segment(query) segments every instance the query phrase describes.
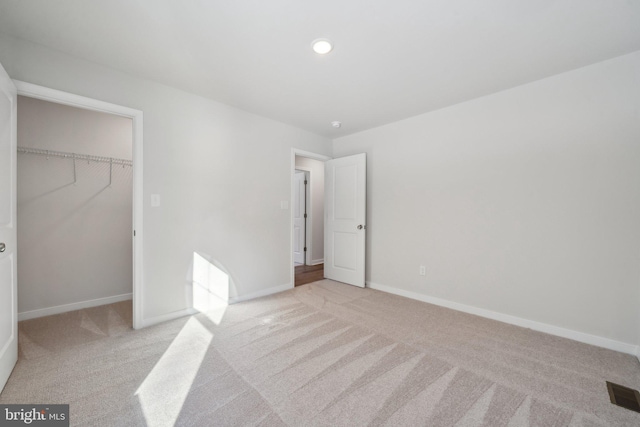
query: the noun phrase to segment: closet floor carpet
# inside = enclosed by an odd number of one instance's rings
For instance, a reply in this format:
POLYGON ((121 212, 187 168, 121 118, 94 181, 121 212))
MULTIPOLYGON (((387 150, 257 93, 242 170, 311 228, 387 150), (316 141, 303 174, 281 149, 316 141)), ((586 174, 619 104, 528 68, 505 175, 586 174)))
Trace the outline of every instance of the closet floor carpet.
POLYGON ((70 403, 71 425, 112 426, 211 426, 215 425, 294 426, 428 425, 438 426, 639 426, 640 414, 610 404, 605 380, 637 389, 640 385, 640 364, 635 357, 372 290, 322 280, 281 293, 135 331, 130 328, 130 302, 20 322, 20 359, 0 397, 0 403, 70 403))

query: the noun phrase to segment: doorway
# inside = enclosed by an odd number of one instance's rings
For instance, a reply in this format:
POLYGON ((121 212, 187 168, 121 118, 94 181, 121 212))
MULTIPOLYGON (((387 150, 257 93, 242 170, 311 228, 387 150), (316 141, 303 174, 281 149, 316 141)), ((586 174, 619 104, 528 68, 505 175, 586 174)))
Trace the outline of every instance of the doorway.
POLYGON ((291 247, 292 269, 291 276, 294 287, 324 279, 324 162, 330 159, 330 157, 295 149, 293 149, 291 174, 292 180, 292 243, 291 247))
POLYGON ((23 321, 97 306, 112 305, 110 330, 132 324, 132 247, 131 243, 132 217, 132 122, 130 118, 68 106, 18 95, 17 178, 18 320, 23 321))
MULTIPOLYGON (((313 153, 292 149, 290 176, 291 176, 291 201, 294 201, 295 179, 295 169, 303 169, 296 163, 301 159, 319 160, 323 175, 323 212, 318 216, 322 217, 323 237, 318 239, 323 244, 323 268, 322 277, 359 287, 366 287, 365 274, 366 258, 365 254, 367 225, 366 224, 366 152, 334 159, 313 153)), ((290 258, 292 288, 296 285, 296 279, 293 255, 294 241, 294 215, 292 209, 290 231, 291 235, 290 258)))
POLYGON ((294 264, 296 267, 310 264, 309 260, 307 256, 308 252, 307 244, 308 238, 308 231, 307 222, 311 220, 310 213, 308 213, 309 187, 310 187, 309 178, 309 173, 302 170, 296 169, 294 176, 294 196, 292 204, 293 216, 293 237, 294 241, 293 252, 294 264))
MULTIPOLYGON (((129 299, 133 298, 132 309, 132 326, 136 329, 143 327, 142 310, 142 166, 142 112, 124 107, 47 88, 18 81, 14 81, 18 94, 26 99, 47 101, 66 108, 74 107, 93 113, 105 113, 130 120, 130 156, 128 164, 118 157, 104 156, 88 157, 88 166, 93 165, 96 170, 99 164, 109 170, 104 176, 104 195, 113 190, 117 180, 123 177, 116 174, 129 167, 131 189, 128 214, 129 224, 127 232, 129 261, 132 269, 128 272, 129 282, 129 299), (105 159, 110 159, 106 165, 102 164, 105 159)), ((65 150, 51 150, 56 152, 57 160, 67 161, 69 184, 78 186, 81 177, 79 163, 84 160, 86 166, 87 157, 71 157, 64 158, 65 150)), ((53 307, 53 312, 44 314, 52 314, 77 309, 74 304, 64 304, 53 307)), ((84 301, 86 308, 109 301, 101 298, 89 299, 84 301)), ((89 203, 98 199, 97 194, 93 199, 81 205, 81 209, 87 209, 89 203)), ((127 298, 122 293, 114 298, 127 298)), ((85 267, 79 263, 75 267, 81 269, 85 267)), ((40 156, 47 157, 45 148, 45 153, 40 152, 40 156)), ((93 255, 99 257, 106 254, 97 253, 93 255)), ((50 159, 55 157, 51 154, 50 159)))

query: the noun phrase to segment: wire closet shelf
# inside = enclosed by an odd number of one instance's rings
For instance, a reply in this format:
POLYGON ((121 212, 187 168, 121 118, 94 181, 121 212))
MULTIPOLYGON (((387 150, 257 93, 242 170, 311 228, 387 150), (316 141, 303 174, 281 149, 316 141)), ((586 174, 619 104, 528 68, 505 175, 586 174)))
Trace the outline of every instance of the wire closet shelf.
POLYGON ((49 157, 55 157, 76 160, 82 160, 90 162, 95 162, 108 163, 113 165, 132 166, 132 161, 125 159, 107 157, 90 155, 66 152, 33 148, 23 147, 17 147, 17 152, 24 154, 34 154, 49 157))

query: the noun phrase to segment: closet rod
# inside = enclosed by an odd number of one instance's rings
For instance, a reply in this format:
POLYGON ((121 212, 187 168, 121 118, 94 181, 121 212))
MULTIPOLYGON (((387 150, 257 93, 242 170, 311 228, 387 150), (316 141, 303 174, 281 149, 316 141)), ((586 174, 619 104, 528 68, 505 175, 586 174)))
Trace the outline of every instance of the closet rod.
POLYGON ((50 150, 38 149, 39 148, 17 147, 17 151, 18 153, 42 155, 48 157, 55 157, 79 160, 84 160, 92 162, 97 162, 108 163, 115 165, 132 166, 132 161, 130 160, 106 157, 73 153, 50 150))

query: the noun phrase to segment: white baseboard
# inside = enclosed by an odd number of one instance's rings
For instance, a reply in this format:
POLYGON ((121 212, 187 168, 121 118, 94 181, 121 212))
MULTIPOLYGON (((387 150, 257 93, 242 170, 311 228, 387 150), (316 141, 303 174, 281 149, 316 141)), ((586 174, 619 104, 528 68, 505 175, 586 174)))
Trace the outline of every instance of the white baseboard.
POLYGON ((233 297, 229 298, 229 304, 234 304, 240 302, 249 300, 281 292, 292 289, 295 287, 288 283, 288 284, 281 285, 269 288, 263 290, 240 296, 233 297))
MULTIPOLYGON (((143 328, 182 317, 188 316, 200 313, 201 312, 194 308, 185 309, 173 312, 143 320, 142 325, 143 328)), ((232 304, 257 298, 285 291, 294 288, 289 283, 284 285, 276 286, 249 294, 237 297, 230 297, 228 300, 228 304, 232 304)))
POLYGON ((313 260, 311 261, 311 265, 315 265, 322 264, 324 263, 324 259, 322 258, 323 259, 319 259, 313 260))
POLYGON ((18 313, 18 321, 27 320, 52 315, 88 308, 103 305, 119 302, 132 299, 132 293, 125 294, 91 300, 68 304, 34 310, 18 313))
POLYGON ((188 308, 180 310, 157 316, 147 319, 143 319, 142 324, 143 328, 154 325, 164 322, 187 316, 193 315, 199 313, 199 311, 193 308, 188 308))
POLYGON ((471 306, 421 294, 371 282, 367 282, 367 287, 389 293, 428 303, 475 315, 534 330, 565 338, 625 353, 635 355, 640 359, 640 350, 637 346, 606 338, 526 319, 493 311, 471 306))

